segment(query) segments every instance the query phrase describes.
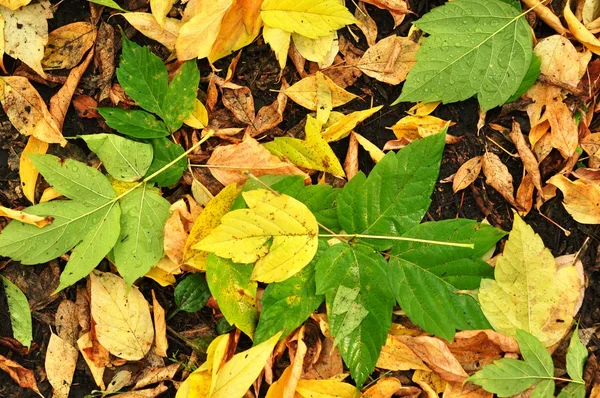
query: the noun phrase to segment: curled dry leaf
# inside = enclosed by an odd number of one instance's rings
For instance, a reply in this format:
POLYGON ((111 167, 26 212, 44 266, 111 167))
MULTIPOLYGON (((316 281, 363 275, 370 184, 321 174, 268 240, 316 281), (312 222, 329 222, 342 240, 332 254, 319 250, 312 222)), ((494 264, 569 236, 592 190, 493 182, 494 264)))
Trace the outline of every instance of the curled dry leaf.
POLYGON ((585 224, 600 224, 600 185, 593 183, 587 183, 583 180, 571 181, 561 174, 557 174, 548 180, 548 183, 552 184, 562 191, 564 198, 563 204, 565 208, 577 222, 585 224))
POLYGON ((431 371, 417 370, 413 374, 412 381, 420 386, 427 395, 428 398, 439 398, 439 394, 443 392, 446 388, 448 383, 441 377, 438 374, 431 371))
POLYGON ((78 353, 77 349, 54 333, 51 333, 45 358, 45 370, 48 380, 53 388, 53 397, 60 398, 68 398, 70 389, 78 358, 78 353))
POLYGON ((542 185, 541 176, 537 159, 526 142, 521 130, 519 123, 514 120, 513 119, 512 130, 509 136, 515 145, 526 170, 530 176, 535 187, 542 193, 542 185))
POLYGON ((359 1, 354 14, 357 21, 356 24, 361 30, 365 36, 369 47, 375 46, 377 38, 378 31, 376 22, 371 17, 368 12, 363 1, 359 1))
POLYGON ((0 205, 0 216, 2 216, 19 221, 26 224, 36 225, 37 227, 41 228, 52 223, 53 217, 45 217, 29 214, 22 211, 10 209, 0 205))
POLYGON ((149 385, 168 380, 171 381, 181 366, 179 363, 175 363, 167 366, 155 367, 151 367, 145 368, 137 378, 136 383, 133 389, 136 390, 140 389, 149 385))
POLYGON ((362 395, 362 397, 367 398, 391 398, 402 386, 401 382, 397 378, 393 377, 386 377, 378 380, 376 384, 368 388, 362 395))
POLYGON ((111 84, 115 69, 115 42, 115 35, 114 28, 109 24, 103 21, 102 21, 98 29, 97 39, 97 43, 95 47, 95 63, 98 67, 99 80, 98 84, 100 91, 98 98, 99 103, 110 96, 111 90, 111 84))
POLYGON ((90 356, 89 351, 93 345, 89 332, 84 334, 77 340, 77 344, 78 348, 84 359, 96 384, 101 390, 105 389, 103 378, 105 368, 104 366, 98 367, 94 362, 90 356))
POLYGON ((189 195, 175 202, 171 205, 169 210, 171 215, 167 220, 164 227, 164 250, 166 255, 172 262, 178 266, 182 264, 185 244, 189 233, 193 223, 200 213, 201 209, 189 195))
POLYGON ((300 175, 307 179, 306 174, 295 166, 289 163, 280 160, 261 145, 255 139, 247 137, 242 143, 217 147, 206 164, 217 167, 210 168, 211 173, 218 181, 224 185, 235 183, 242 185, 249 178, 243 173, 244 169, 256 176, 271 174, 285 174, 300 175), (220 169, 219 166, 225 166, 220 169))
POLYGON ((79 328, 80 330, 79 322, 77 318, 77 305, 72 301, 65 299, 58 306, 55 317, 55 326, 57 335, 74 347, 77 347, 77 340, 79 336, 79 328))
POLYGON ((53 69, 70 69, 76 66, 82 60, 84 55, 91 47, 94 43, 96 36, 95 26, 90 23, 86 22, 76 22, 61 27, 51 32, 48 36, 48 42, 45 48, 44 56, 41 62, 44 69, 48 70, 53 69))
POLYGON ((479 370, 484 366, 491 363, 496 360, 504 357, 505 353, 518 353, 519 349, 515 339, 490 330, 484 330, 474 331, 470 330, 457 333, 453 341, 448 345, 450 350, 455 357, 466 371, 470 373, 479 370))
POLYGON ((509 203, 515 207, 518 207, 515 201, 514 196, 513 178, 508 169, 497 155, 490 152, 486 152, 483 157, 483 172, 486 177, 486 184, 490 185, 504 197, 509 203))
POLYGON ((567 2, 564 9, 564 17, 571 32, 575 38, 595 54, 600 55, 600 40, 595 37, 576 17, 571 10, 570 4, 571 3, 567 2))
POLYGON ((172 52, 175 48, 182 24, 180 20, 166 17, 164 27, 162 27, 152 14, 139 12, 128 12, 121 15, 135 28, 143 34, 151 39, 156 41, 162 44, 172 52))
POLYGON ((555 30, 558 34, 563 35, 567 33, 568 31, 561 23, 557 15, 540 0, 523 0, 523 2, 528 8, 533 10, 546 24, 555 30))
POLYGON ((358 173, 359 169, 358 162, 358 142, 355 136, 351 135, 349 140, 349 144, 346 157, 343 165, 346 176, 348 180, 352 179, 358 173))
POLYGON ((419 45, 408 38, 393 35, 379 41, 378 43, 367 50, 361 59, 356 65, 363 73, 382 82, 394 85, 398 84, 404 81, 409 72, 416 63, 416 55, 419 45))
POLYGON ((480 174, 482 165, 482 156, 477 156, 470 159, 461 166, 456 173, 453 180, 453 190, 455 193, 461 190, 466 188, 474 182, 480 174))
MULTIPOLYGON (((518 210, 519 214, 523 217, 527 215, 531 209, 533 204, 533 195, 535 186, 531 174, 527 173, 523 178, 517 190, 516 198, 516 202, 520 209, 518 210)), ((544 193, 543 189, 539 193, 543 200, 544 193)))
MULTIPOLYGON (((317 111, 317 105, 319 101, 318 96, 318 82, 319 80, 316 75, 311 75, 301 80, 290 87, 284 90, 284 93, 296 103, 312 111, 317 111)), ((324 76, 325 81, 331 93, 332 105, 333 108, 343 105, 357 97, 356 95, 348 92, 337 85, 328 77, 324 76)), ((321 74, 321 72, 317 72, 317 74, 321 74)))
POLYGON ((287 97, 283 91, 289 87, 289 84, 283 78, 280 90, 275 101, 270 105, 262 107, 257 113, 253 123, 253 131, 250 132, 250 136, 254 136, 272 129, 278 125, 283 121, 283 113, 287 104, 287 97))
POLYGON ((156 354, 162 357, 167 357, 167 353, 168 345, 165 312, 164 308, 160 304, 156 298, 154 291, 152 289, 152 297, 153 305, 152 303, 154 323, 155 333, 155 350, 156 354))
POLYGON ((23 367, 18 363, 8 359, 0 354, 0 369, 7 373, 14 381, 18 383, 21 387, 30 389, 35 392, 41 397, 43 397, 38 388, 33 371, 30 370, 23 367))
POLYGON ((391 13, 395 23, 394 27, 397 27, 403 20, 406 14, 410 13, 408 6, 407 0, 364 0, 364 2, 374 5, 379 8, 388 10, 391 13))

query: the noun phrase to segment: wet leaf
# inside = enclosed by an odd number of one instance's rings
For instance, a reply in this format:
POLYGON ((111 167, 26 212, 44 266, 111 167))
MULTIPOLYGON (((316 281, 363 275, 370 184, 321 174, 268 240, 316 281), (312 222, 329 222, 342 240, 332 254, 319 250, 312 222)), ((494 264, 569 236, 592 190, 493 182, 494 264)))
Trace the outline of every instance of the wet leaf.
POLYGON ((176 286, 174 297, 177 310, 188 312, 196 312, 203 308, 211 295, 208 285, 203 274, 190 274, 176 286))
POLYGON ((48 34, 48 43, 46 44, 44 56, 41 61, 43 68, 47 70, 54 69, 70 69, 79 64, 87 51, 91 48, 94 43, 96 35, 95 29, 93 25, 87 22, 77 22, 62 26, 48 34))
POLYGON ((13 333, 13 337, 26 347, 30 349, 32 340, 32 325, 31 312, 27 298, 24 294, 18 287, 5 277, 0 275, 0 279, 2 280, 10 314, 10 321, 13 333))
MULTIPOLYGON (((153 175, 154 173, 171 163, 185 152, 182 147, 165 138, 155 138, 150 141, 153 148, 154 156, 151 164, 146 174, 146 177, 153 175)), ((155 183, 160 187, 168 187, 176 184, 182 176, 187 166, 187 159, 184 157, 172 165, 162 173, 153 177, 148 181, 155 183)))
POLYGON ((356 65, 363 73, 380 81, 389 84, 396 85, 404 81, 410 71, 417 62, 415 56, 419 48, 418 44, 406 37, 393 35, 379 41, 378 43, 368 49, 356 65))
POLYGON ((53 333, 51 333, 45 357, 45 371, 49 382, 53 388, 53 397, 62 398, 68 398, 74 373, 76 366, 79 353, 77 349, 57 335, 53 333))

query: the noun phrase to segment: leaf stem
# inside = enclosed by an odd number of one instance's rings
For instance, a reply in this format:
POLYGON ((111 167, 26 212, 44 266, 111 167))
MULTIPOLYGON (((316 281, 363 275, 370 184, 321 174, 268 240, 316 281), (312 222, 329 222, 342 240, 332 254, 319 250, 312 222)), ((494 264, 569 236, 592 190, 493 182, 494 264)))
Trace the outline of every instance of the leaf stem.
POLYGON ((357 238, 374 239, 389 240, 406 241, 430 244, 444 246, 461 247, 465 248, 474 249, 474 244, 453 242, 439 241, 405 237, 397 236, 363 235, 365 234, 319 234, 319 237, 332 237, 341 238, 339 237, 348 238, 357 238))

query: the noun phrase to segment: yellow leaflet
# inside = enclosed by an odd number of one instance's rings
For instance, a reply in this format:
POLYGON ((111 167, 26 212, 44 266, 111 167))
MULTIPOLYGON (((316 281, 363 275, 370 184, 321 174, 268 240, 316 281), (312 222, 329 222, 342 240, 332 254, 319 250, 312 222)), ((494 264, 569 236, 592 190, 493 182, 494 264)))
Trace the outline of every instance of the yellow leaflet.
POLYGON ((386 343, 382 348, 380 355, 377 361, 376 367, 383 369, 397 371, 402 371, 414 369, 429 370, 429 369, 423 362, 408 346, 395 336, 389 334, 386 343))
POLYGON ((358 396, 359 392, 356 387, 344 382, 332 380, 299 380, 295 391, 303 398, 353 398, 358 396))
POLYGON ((240 209, 227 213, 221 220, 221 225, 212 230, 208 236, 193 247, 198 250, 210 251, 223 258, 228 258, 237 263, 256 263, 251 279, 266 283, 282 281, 297 273, 309 263, 316 253, 318 242, 318 225, 314 216, 305 205, 293 198, 286 195, 278 196, 266 190, 260 189, 242 193, 249 209, 240 209))
POLYGON ((416 116, 424 116, 429 115, 440 105, 441 101, 431 102, 430 103, 420 102, 410 108, 407 112, 409 115, 416 116))
POLYGON ((336 32, 332 32, 331 34, 314 39, 309 38, 295 33, 292 34, 294 44, 299 53, 305 58, 310 61, 321 63, 323 62, 331 49, 337 36, 336 32))
POLYGON ((204 105, 200 100, 196 99, 195 102, 195 107, 193 111, 187 119, 183 120, 183 123, 193 128, 197 129, 201 129, 205 128, 208 124, 209 120, 208 119, 208 112, 204 105))
POLYGON ((571 10, 570 6, 570 2, 566 2, 566 5, 564 11, 564 17, 568 25, 569 29, 575 38, 579 41, 586 47, 594 53, 600 55, 600 40, 595 37, 576 17, 571 10))
MULTIPOLYGON (((342 139, 348 136, 353 129, 361 122, 380 110, 384 106, 378 106, 376 107, 365 110, 353 112, 347 115, 342 115, 341 119, 332 124, 323 131, 322 136, 328 142, 334 142, 342 139)), ((331 114, 332 116, 338 112, 331 114)))
POLYGON ((568 266, 557 270, 555 261, 549 250, 545 248, 542 239, 515 213, 513 227, 503 253, 497 260, 494 272, 495 280, 483 278, 478 296, 483 312, 496 331, 515 337, 517 327, 532 334, 548 347, 558 342, 571 327, 575 305, 579 298, 581 281, 574 266, 568 266))
POLYGON ((206 262, 209 252, 195 249, 194 246, 203 239, 208 236, 210 232, 220 224, 222 218, 230 209, 238 195, 239 191, 235 183, 224 188, 217 196, 210 200, 199 216, 195 221, 185 244, 183 258, 183 263, 204 271, 206 270, 206 262))
POLYGON ((165 287, 170 285, 175 284, 176 280, 173 274, 169 273, 166 271, 158 267, 152 267, 145 276, 152 279, 162 286, 165 287))
POLYGON ((384 152, 375 145, 365 138, 359 134, 353 133, 358 142, 369 154, 374 162, 377 163, 385 156, 384 152))
POLYGON ((265 25, 263 29, 263 37, 265 41, 271 48, 273 50, 281 68, 282 72, 286 65, 288 52, 290 44, 291 37, 291 33, 276 28, 272 28, 266 25, 265 25))
POLYGON ((411 141, 434 134, 442 130, 448 122, 434 116, 427 115, 423 116, 406 116, 400 120, 391 128, 398 139, 402 139, 404 138, 411 141))
POLYGON ((275 140, 264 145, 269 151, 281 159, 286 159, 297 166, 315 170, 328 172, 338 176, 345 176, 345 173, 340 163, 332 149, 322 137, 321 132, 321 123, 309 115, 307 121, 305 129, 306 135, 305 140, 284 137, 280 138, 275 138, 275 140))
POLYGON ((0 205, 0 216, 7 217, 11 219, 17 220, 23 223, 34 225, 41 228, 52 223, 52 217, 45 217, 29 214, 22 211, 14 210, 0 205))
POLYGON ((49 187, 44 190, 40 199, 39 203, 44 203, 60 197, 62 196, 62 194, 52 187, 49 187))
POLYGON ((25 196, 31 203, 35 204, 35 188, 39 172, 35 167, 33 163, 27 155, 28 154, 44 154, 48 151, 49 144, 36 138, 37 137, 30 136, 26 146, 20 156, 20 167, 19 171, 22 189, 25 196))
POLYGON ((156 21, 161 28, 164 28, 165 24, 166 17, 173 6, 174 0, 150 0, 150 5, 152 13, 156 21))
POLYGON ((304 107, 310 110, 316 111, 318 103, 318 79, 317 75, 321 75, 327 83, 331 92, 332 98, 332 107, 334 108, 343 105, 358 97, 340 87, 328 77, 319 72, 315 75, 309 76, 301 80, 285 90, 284 93, 295 102, 304 107))
POLYGON ((180 20, 172 18, 165 18, 164 26, 160 25, 152 14, 137 12, 129 12, 121 14, 130 24, 144 35, 164 45, 168 49, 172 51, 174 50, 179 33, 183 23, 180 20))

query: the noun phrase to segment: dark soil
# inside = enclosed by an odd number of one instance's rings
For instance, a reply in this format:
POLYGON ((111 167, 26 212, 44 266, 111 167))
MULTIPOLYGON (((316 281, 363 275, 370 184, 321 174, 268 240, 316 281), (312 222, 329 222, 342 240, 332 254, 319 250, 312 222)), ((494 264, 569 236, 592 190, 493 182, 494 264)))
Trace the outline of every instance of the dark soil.
MULTIPOLYGON (((542 206, 541 212, 571 233, 568 237, 556 226, 533 209, 525 219, 542 238, 555 256, 579 252, 585 269, 588 285, 583 306, 578 319, 581 328, 594 326, 600 322, 600 271, 596 264, 596 255, 600 234, 600 227, 576 223, 564 209, 558 196, 542 206)), ((492 139, 510 153, 517 153, 511 141, 487 126, 478 132, 477 123, 479 118, 477 101, 470 100, 460 103, 440 106, 433 115, 456 122, 448 133, 463 139, 458 143, 446 147, 440 174, 440 181, 451 175, 467 160, 488 150, 497 154, 509 168, 517 187, 523 172, 522 161, 509 155, 488 139, 492 139)), ((46 347, 57 306, 62 298, 75 299, 75 287, 67 289, 51 302, 44 288, 50 275, 46 270, 50 265, 26 266, 5 261, 0 263, 0 269, 25 276, 29 287, 45 306, 34 310, 33 317, 35 348, 27 355, 20 355, 0 345, 0 354, 16 361, 25 367, 34 370, 42 395, 51 397, 51 387, 45 379, 44 364, 46 347)), ((486 217, 494 226, 510 231, 513 215, 510 205, 480 177, 471 189, 454 194, 450 183, 439 183, 435 189, 427 219, 434 220, 460 217, 481 220, 486 217)), ((363 97, 337 110, 345 113, 373 106, 384 105, 383 109, 357 128, 358 132, 381 148, 393 135, 386 127, 392 126, 412 104, 389 105, 400 94, 401 86, 390 86, 363 75, 349 90, 363 97)), ((279 67, 269 48, 260 39, 244 49, 238 65, 234 82, 249 87, 252 91, 257 109, 274 101, 280 85, 278 79, 279 67)), ((0 110, 0 204, 9 207, 28 206, 19 186, 18 159, 26 141, 10 124, 0 110)), ((170 357, 177 358, 182 354, 189 355, 192 350, 180 337, 187 337, 201 350, 207 339, 216 334, 216 324, 210 311, 178 315, 169 322, 169 328, 181 334, 169 333, 170 357)), ((394 33, 406 36, 412 21, 444 0, 411 0, 416 15, 410 16, 397 28, 393 29, 393 20, 387 12, 368 5, 368 11, 378 24, 380 39, 394 33)), ((57 7, 49 30, 77 21, 90 21, 89 2, 81 0, 52 1, 57 7)), ((81 119, 71 106, 62 132, 67 137, 100 132, 102 128, 96 119, 81 119)), ((165 60, 168 55, 165 49, 136 32, 119 15, 109 18, 110 12, 106 10, 101 18, 115 27, 117 32, 122 28, 130 38, 141 44, 147 44, 165 60)), ((84 362, 80 357, 70 396, 74 398, 84 397, 96 388, 84 362)), ((139 285, 146 298, 150 299, 151 289, 156 292, 158 300, 168 311, 173 302, 173 288, 163 288, 145 277, 139 285)), ((528 119, 523 112, 515 112, 501 116, 499 109, 489 113, 486 121, 510 127, 513 117, 521 123, 524 133, 529 132, 528 119)), ((19 388, 4 372, 0 372, 0 397, 36 397, 33 392, 19 388)), ((306 116, 306 110, 289 101, 283 122, 279 127, 283 132, 291 129, 306 116)), ((54 149, 55 153, 84 160, 88 153, 86 146, 75 139, 64 149, 54 149)), ((5 295, 0 290, 0 336, 12 336, 5 295)), ((80 85, 81 94, 94 95, 97 91, 94 85, 94 71, 91 65, 80 85)), ((368 174, 374 165, 367 153, 360 152, 360 169, 368 174)), ((60 87, 36 84, 34 84, 46 100, 60 87)), ((147 7, 142 0, 118 1, 118 3, 131 10, 147 7)), ((284 76, 290 84, 300 79, 289 60, 284 76)), ((346 156, 347 139, 332 146, 341 160, 346 156)), ((216 62, 223 77, 233 56, 216 62)), ((366 50, 364 38, 357 44, 345 29, 341 34, 359 48, 366 50)), ((186 184, 173 192, 172 202, 190 189, 186 184)), ((207 61, 199 61, 202 77, 212 72, 207 61)), ((600 346, 600 341, 594 335, 589 344, 593 352, 600 346)), ((19 66, 5 58, 9 73, 19 66)), ((222 142, 211 138, 210 146, 215 147, 222 142)), ((208 82, 202 81, 200 89, 206 92, 208 82)), ((176 390, 172 389, 162 396, 174 396, 176 390)), ((353 32, 362 38, 362 33, 355 28, 353 32)), ((57 263, 61 268, 65 263, 60 259, 57 263)), ((353 11, 354 5, 349 0, 348 5, 353 11)), ((182 136, 191 134, 184 130, 182 136)), ((0 227, 6 222, 0 219, 0 227)))

